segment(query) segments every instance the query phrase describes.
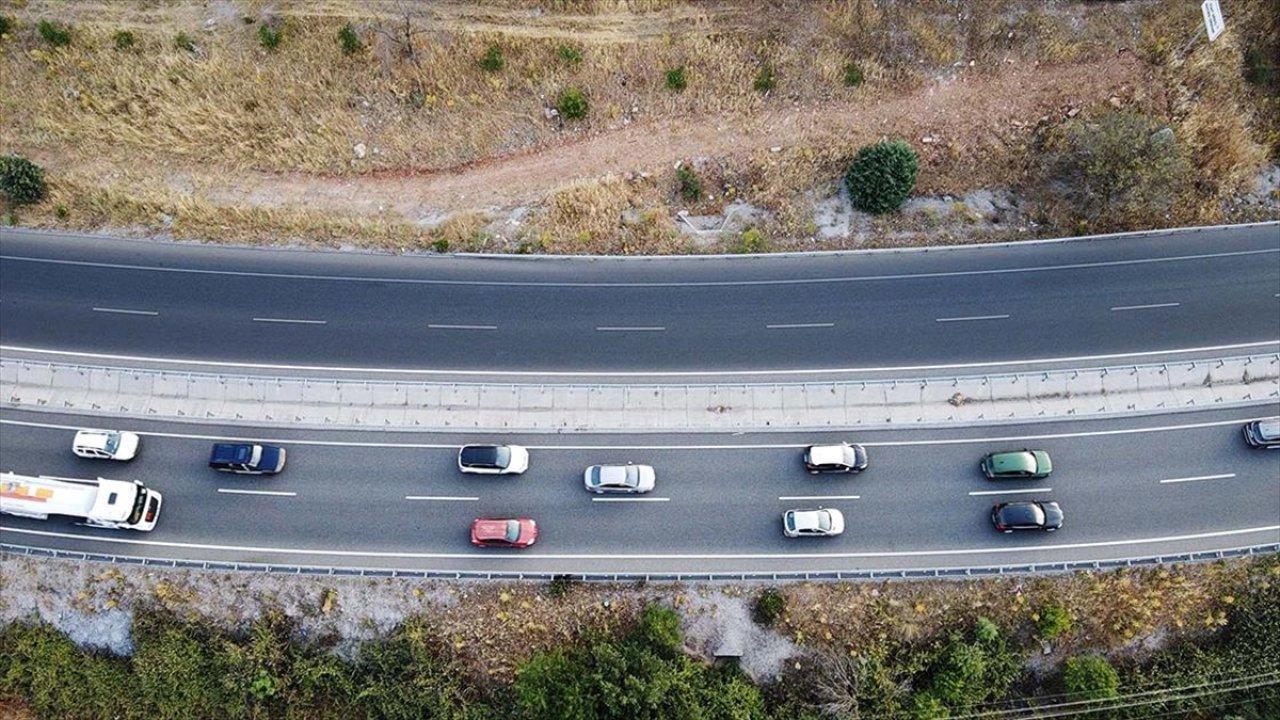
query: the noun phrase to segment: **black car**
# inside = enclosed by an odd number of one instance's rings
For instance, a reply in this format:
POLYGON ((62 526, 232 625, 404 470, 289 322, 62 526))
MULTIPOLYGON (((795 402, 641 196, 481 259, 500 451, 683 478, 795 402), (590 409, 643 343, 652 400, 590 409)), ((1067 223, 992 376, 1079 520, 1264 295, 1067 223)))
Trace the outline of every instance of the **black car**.
POLYGON ((1016 530, 1034 530, 1055 531, 1063 525, 1063 514, 1057 502, 1027 501, 1018 501, 995 504, 992 510, 991 519, 996 530, 1007 534, 1016 530))
POLYGON ((218 443, 213 446, 209 462, 209 466, 215 470, 240 474, 275 474, 280 472, 285 465, 286 453, 284 448, 273 446, 244 443, 218 443))
POLYGON ((1280 449, 1280 420, 1274 419, 1267 420, 1255 420, 1243 426, 1243 435, 1247 444, 1255 448, 1280 449))
POLYGON ((807 447, 803 456, 803 460, 806 470, 811 474, 831 472, 842 473, 860 472, 868 468, 868 457, 866 449, 860 445, 845 443, 830 445, 816 445, 807 447))

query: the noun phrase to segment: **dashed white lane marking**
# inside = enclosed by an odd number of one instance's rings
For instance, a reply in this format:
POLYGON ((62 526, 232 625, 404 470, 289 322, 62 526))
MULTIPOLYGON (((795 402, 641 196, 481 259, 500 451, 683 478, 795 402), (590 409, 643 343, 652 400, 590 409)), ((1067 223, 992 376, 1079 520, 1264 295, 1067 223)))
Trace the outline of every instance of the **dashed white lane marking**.
POLYGON ((428 328, 433 329, 462 330, 483 330, 487 331, 498 330, 497 326, 491 325, 477 325, 455 324, 428 324, 428 328))
POLYGON ((124 309, 104 307, 94 307, 91 309, 95 312, 130 315, 151 316, 158 316, 159 313, 155 311, 124 309))
POLYGON ((596 331, 607 332, 652 332, 665 331, 666 328, 662 326, 600 326, 595 328, 596 331))
POLYGON ((766 329, 799 329, 822 328, 827 328, 834 327, 834 323, 792 323, 790 324, 770 324, 766 325, 766 329))
POLYGON ((779 496, 778 501, 813 500, 821 501, 828 500, 855 500, 860 499, 860 495, 805 495, 801 496, 779 496))
POLYGON ((254 317, 252 321, 266 323, 291 324, 318 325, 324 325, 328 323, 324 320, 304 319, 272 318, 266 318, 254 317))
POLYGON ((1007 314, 1002 314, 998 315, 970 316, 957 317, 935 318, 935 322, 949 322, 978 321, 1007 319, 1011 316, 1007 314))
POLYGON ((1010 489, 1004 490, 972 491, 967 494, 971 496, 982 496, 1008 494, 1021 494, 1044 493, 1051 492, 1053 488, 1032 488, 1028 489, 1010 489))
POLYGON ((295 497, 297 492, 275 491, 238 489, 226 488, 218 488, 216 492, 227 494, 252 495, 288 497, 295 497))
POLYGON ((403 499, 413 501, 479 501, 480 497, 454 496, 436 496, 414 495, 408 495, 403 499))
POLYGON ((1179 478, 1163 479, 1158 482, 1161 484, 1166 484, 1190 482, 1203 481, 1221 479, 1228 479, 1236 477, 1236 473, 1227 473, 1221 474, 1187 477, 1179 478))
MULTIPOLYGON (((543 560, 664 560, 705 559, 714 560, 833 559, 919 557, 992 554, 997 555, 1139 545, 1161 544, 1267 533, 1267 539, 1280 538, 1280 524, 1246 528, 1170 536, 1073 543, 1016 546, 1010 545, 970 548, 948 548, 896 551, 805 553, 682 554, 678 553, 630 554, 537 554, 531 557, 543 560)), ((199 550, 315 556, 419 559, 476 559, 475 553, 372 551, 225 545, 139 539, 135 537, 112 537, 0 526, 0 532, 114 544, 199 550)), ((519 555, 493 555, 488 557, 503 559, 517 559, 519 555)))
POLYGON ((666 497, 615 497, 611 498, 605 497, 593 497, 592 502, 612 503, 615 502, 669 502, 670 498, 666 497))
POLYGON ((1168 303, 1160 303, 1140 305, 1120 306, 1111 307, 1110 310, 1114 312, 1119 311, 1125 311, 1149 309, 1176 307, 1180 306, 1180 302, 1170 302, 1168 303))

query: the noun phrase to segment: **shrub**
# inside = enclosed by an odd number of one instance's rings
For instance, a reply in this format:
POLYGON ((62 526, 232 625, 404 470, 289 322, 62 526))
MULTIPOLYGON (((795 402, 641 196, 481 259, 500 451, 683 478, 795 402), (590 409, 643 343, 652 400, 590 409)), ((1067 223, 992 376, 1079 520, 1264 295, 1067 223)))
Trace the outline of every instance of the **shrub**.
POLYGON ((857 63, 852 61, 845 64, 843 71, 843 82, 846 87, 856 87, 862 84, 864 80, 864 74, 861 66, 857 63))
POLYGON ((737 252, 748 254, 754 254, 766 252, 768 248, 768 240, 764 234, 756 227, 750 227, 740 235, 737 250, 737 252))
POLYGON ((10 204, 15 206, 36 203, 44 199, 47 189, 42 170, 39 166, 24 157, 16 155, 0 156, 0 195, 4 196, 10 204))
POLYGON ((689 164, 681 164, 676 171, 677 187, 679 193, 683 199, 689 202, 695 202, 701 199, 702 195, 702 188, 701 181, 696 172, 689 164))
POLYGON ((665 86, 668 90, 677 91, 683 91, 687 86, 686 68, 683 65, 678 67, 666 70, 665 75, 665 86))
POLYGON ((14 27, 12 19, 7 16, 0 15, 0 36, 7 35, 11 33, 14 27))
POLYGON ((561 116, 569 120, 578 120, 586 117, 589 109, 588 100, 580 89, 572 87, 563 91, 558 98, 556 108, 561 116))
POLYGON ((1056 604, 1046 606, 1041 610, 1036 624, 1039 633, 1045 640, 1052 640, 1056 639, 1071 629, 1073 623, 1073 619, 1069 611, 1063 606, 1056 604))
POLYGON ((555 52, 558 58, 566 64, 571 66, 575 66, 582 62, 583 57, 581 51, 567 44, 559 44, 555 52))
POLYGON ((996 623, 985 617, 979 617, 975 623, 974 632, 975 638, 979 643, 988 644, 996 643, 1000 639, 1001 635, 999 627, 996 623))
POLYGON ((343 54, 348 55, 353 55, 363 50, 364 45, 355 28, 351 23, 346 23, 338 32, 338 37, 343 54))
POLYGON ((753 82, 753 87, 755 91, 763 94, 772 91, 776 86, 776 78, 772 66, 766 63, 760 67, 753 82))
POLYGON ((946 705, 936 696, 928 692, 923 692, 913 696, 910 702, 908 717, 914 720, 946 720, 952 716, 946 705))
POLYGON ((479 62, 480 67, 485 71, 491 73, 495 73, 501 71, 505 65, 502 49, 498 44, 492 44, 487 48, 486 52, 479 62))
POLYGON ((916 153, 906 142, 900 140, 879 143, 861 148, 851 164, 845 176, 845 184, 849 191, 854 207, 865 212, 879 214, 895 210, 903 204, 914 186, 918 170, 918 158, 916 153))
POLYGON ((179 32, 175 38, 175 46, 180 49, 190 53, 196 52, 197 48, 193 39, 184 32, 179 32))
POLYGON ((69 45, 71 41, 71 36, 70 29, 65 25, 45 20, 41 20, 37 26, 38 33, 46 42, 55 47, 60 47, 69 45))
POLYGON ((553 577, 548 586, 548 595, 553 598, 557 598, 562 597, 579 584, 580 580, 570 575, 558 574, 553 577))
POLYGON ((124 30, 118 30, 113 35, 113 41, 115 49, 123 51, 134 48, 136 44, 136 39, 132 32, 124 30))
POLYGON ((259 42, 262 47, 270 52, 274 52, 278 47, 282 41, 283 33, 282 29, 263 24, 259 26, 258 31, 259 42))
POLYGON ((1089 700, 1111 699, 1118 696, 1119 677, 1117 672, 1105 657, 1098 655, 1087 655, 1068 659, 1065 665, 1063 676, 1063 682, 1068 693, 1072 694, 1072 699, 1089 700))
POLYGON ((653 650, 668 654, 675 653, 681 649, 683 642, 679 616, 675 611, 657 604, 648 604, 643 611, 636 632, 636 638, 653 650))
POLYGON ((756 623, 766 626, 772 626, 785 612, 787 601, 785 595, 776 588, 766 588, 757 598, 753 608, 753 618, 756 623))
POLYGON ((447 238, 439 238, 432 242, 432 246, 433 250, 438 253, 446 253, 449 251, 450 243, 447 238))

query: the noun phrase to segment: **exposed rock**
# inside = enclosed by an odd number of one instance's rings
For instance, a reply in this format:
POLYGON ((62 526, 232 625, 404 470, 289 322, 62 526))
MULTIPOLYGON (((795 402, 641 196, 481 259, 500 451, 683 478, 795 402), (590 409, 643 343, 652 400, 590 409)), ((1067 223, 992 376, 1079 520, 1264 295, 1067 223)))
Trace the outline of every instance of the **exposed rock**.
POLYGON ((353 153, 357 159, 364 159, 367 154, 367 148, 365 144, 361 142, 353 146, 353 153))

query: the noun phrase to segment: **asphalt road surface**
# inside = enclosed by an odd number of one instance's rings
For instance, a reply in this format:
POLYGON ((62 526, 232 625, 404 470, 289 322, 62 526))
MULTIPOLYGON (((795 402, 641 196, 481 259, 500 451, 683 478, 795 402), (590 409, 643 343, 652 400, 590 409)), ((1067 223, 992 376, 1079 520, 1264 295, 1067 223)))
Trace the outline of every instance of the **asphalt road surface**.
POLYGON ((521 477, 462 476, 455 467, 457 444, 494 438, 442 435, 221 428, 197 424, 130 422, 127 427, 145 432, 139 458, 127 464, 77 459, 68 450, 74 429, 86 418, 27 412, 6 412, 0 428, 0 470, 74 477, 138 478, 165 495, 159 525, 152 533, 90 529, 66 519, 36 520, 3 516, 4 542, 136 556, 353 567, 546 572, 767 572, 951 567, 1122 558, 1280 542, 1280 452, 1249 449, 1238 432, 1243 421, 1280 410, 1269 406, 1141 418, 946 430, 872 432, 853 437, 834 433, 676 436, 543 435, 500 438, 531 447, 531 469, 521 477), (211 440, 228 437, 276 439, 289 449, 288 468, 277 478, 220 475, 205 466, 211 440), (643 502, 599 502, 582 488, 582 470, 589 464, 631 461, 654 465, 657 487, 643 502), (1012 499, 1053 499, 1065 509, 1065 528, 1055 533, 998 534, 988 522, 992 503, 1012 499), (983 479, 976 465, 984 452, 1026 447, 1047 449, 1054 459, 1055 473, 1045 481, 994 482, 983 479), (529 516, 539 521, 539 543, 527 551, 476 549, 468 544, 469 523, 478 516, 529 516), (857 476, 808 476, 799 462, 803 444, 844 439, 868 445, 871 467, 857 476), (788 507, 839 507, 848 521, 844 536, 828 539, 785 539, 779 517, 788 507))
POLYGON ((198 246, 0 230, 0 345, 152 358, 311 366, 545 373, 709 373, 949 366, 973 363, 1082 358, 1195 348, 1249 351, 1238 346, 1280 341, 1280 224, 1078 241, 819 256, 716 258, 621 258, 415 257, 198 246))

